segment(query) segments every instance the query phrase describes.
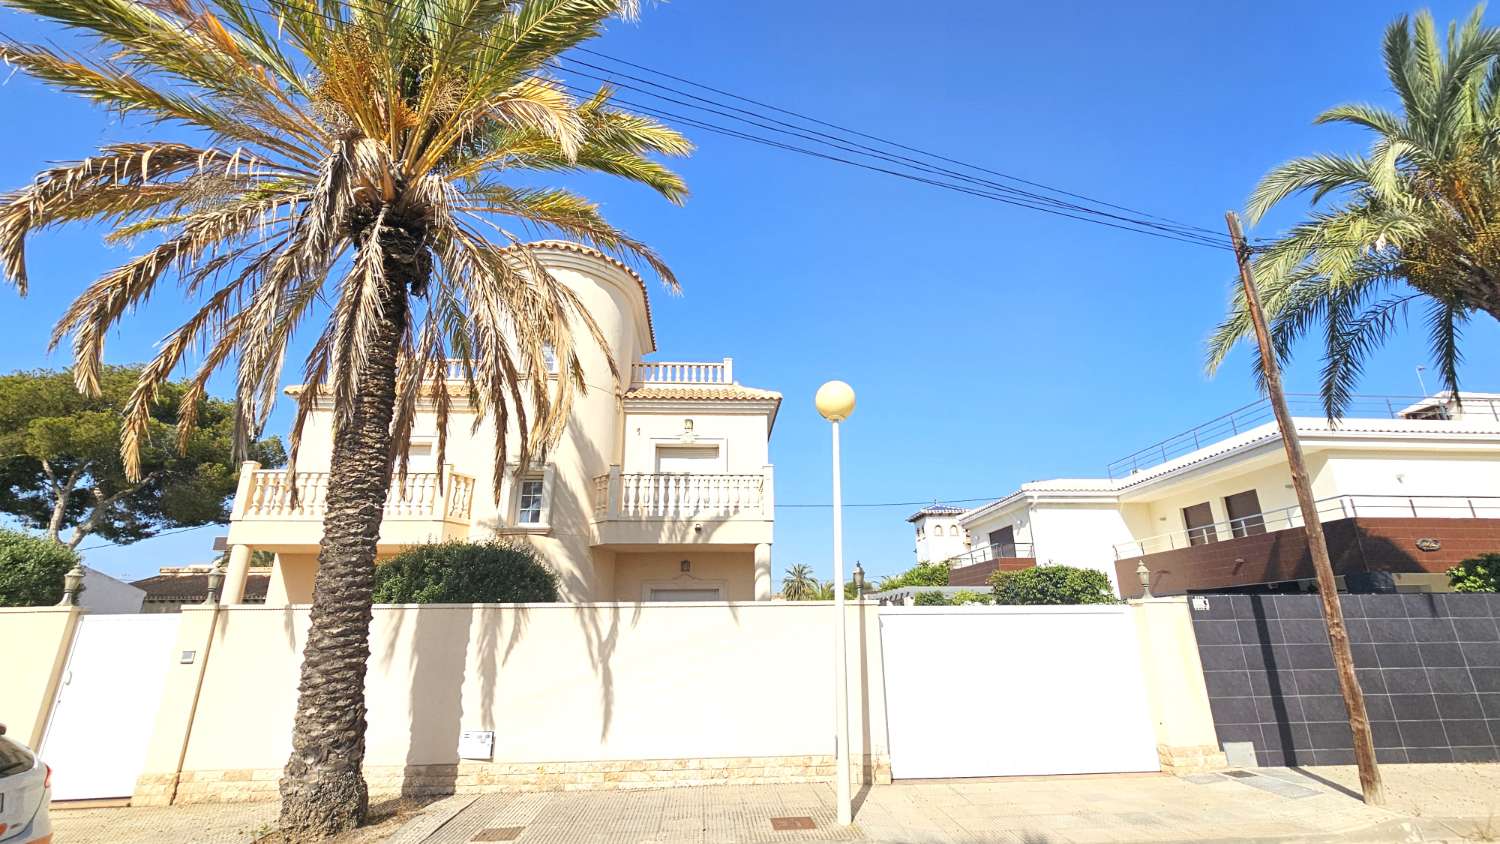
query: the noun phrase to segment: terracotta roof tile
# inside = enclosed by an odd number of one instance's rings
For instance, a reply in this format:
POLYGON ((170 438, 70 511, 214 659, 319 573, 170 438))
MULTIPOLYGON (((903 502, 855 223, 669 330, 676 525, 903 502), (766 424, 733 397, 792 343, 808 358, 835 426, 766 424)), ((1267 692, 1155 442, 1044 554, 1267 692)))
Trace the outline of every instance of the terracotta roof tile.
POLYGON ((749 401, 770 400, 779 402, 783 396, 776 392, 737 385, 647 384, 631 388, 624 395, 624 399, 649 400, 712 400, 749 401))

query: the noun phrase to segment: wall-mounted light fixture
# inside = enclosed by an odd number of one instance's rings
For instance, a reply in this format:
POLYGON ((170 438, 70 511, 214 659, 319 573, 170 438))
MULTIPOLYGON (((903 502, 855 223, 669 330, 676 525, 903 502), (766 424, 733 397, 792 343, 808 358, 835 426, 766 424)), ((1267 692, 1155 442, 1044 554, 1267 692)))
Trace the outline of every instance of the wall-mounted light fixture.
POLYGON ((680 572, 686 573, 691 571, 691 561, 686 559, 680 561, 680 572))

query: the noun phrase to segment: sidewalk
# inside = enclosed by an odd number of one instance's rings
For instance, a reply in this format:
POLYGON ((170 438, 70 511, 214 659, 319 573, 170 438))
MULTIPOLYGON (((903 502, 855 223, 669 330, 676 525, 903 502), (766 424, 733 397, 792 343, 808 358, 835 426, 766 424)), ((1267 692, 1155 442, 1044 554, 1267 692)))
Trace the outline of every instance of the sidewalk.
MULTIPOLYGON (((1382 809, 1367 808, 1357 799, 1357 775, 1352 767, 1256 770, 1180 778, 1162 775, 1127 775, 896 784, 856 792, 855 825, 841 828, 834 823, 833 792, 827 785, 735 786, 600 792, 497 793, 451 797, 431 805, 386 840, 388 844, 464 844, 501 841, 571 844, 847 841, 934 844, 950 842, 1026 842, 1030 844, 1203 841, 1500 841, 1500 765, 1382 765, 1390 804, 1382 809)), ((278 811, 275 803, 56 811, 54 817, 58 844, 241 843, 270 828, 278 811)))

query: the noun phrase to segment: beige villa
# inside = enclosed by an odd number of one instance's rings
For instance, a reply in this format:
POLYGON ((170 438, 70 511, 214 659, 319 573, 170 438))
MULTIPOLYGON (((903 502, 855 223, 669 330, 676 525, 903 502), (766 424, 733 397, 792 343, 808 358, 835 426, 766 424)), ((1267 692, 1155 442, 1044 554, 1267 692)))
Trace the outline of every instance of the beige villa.
MULTIPOLYGON (((604 351, 591 344, 579 344, 589 391, 577 397, 562 441, 528 467, 509 466, 499 490, 494 489, 494 420, 484 419, 474 431, 472 414, 458 401, 450 416, 444 465, 436 465, 437 435, 434 413, 420 414, 413 433, 409 470, 403 484, 393 480, 381 531, 380 554, 388 557, 408 545, 440 540, 507 538, 532 543, 559 573, 566 601, 766 601, 770 596, 774 482, 767 447, 781 399, 779 393, 742 386, 734 379, 732 358, 714 362, 647 362, 643 358, 657 349, 646 285, 634 271, 600 252, 574 243, 546 242, 532 247, 549 272, 579 295, 607 338, 619 379, 612 379, 604 351)), ((265 601, 269 607, 310 602, 329 475, 332 414, 320 408, 309 421, 295 475, 245 464, 229 525, 230 562, 224 601, 241 601, 252 550, 276 554, 265 601)))

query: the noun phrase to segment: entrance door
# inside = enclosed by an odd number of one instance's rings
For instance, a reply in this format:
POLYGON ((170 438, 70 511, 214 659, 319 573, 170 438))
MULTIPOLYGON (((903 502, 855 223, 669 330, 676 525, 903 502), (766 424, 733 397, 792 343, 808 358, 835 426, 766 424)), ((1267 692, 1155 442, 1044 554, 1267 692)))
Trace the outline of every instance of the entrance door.
POLYGON ((1016 549, 1013 526, 1007 526, 998 530, 989 533, 989 543, 992 557, 1005 558, 1014 558, 1016 554, 1016 549))
POLYGON ((718 473, 718 446, 658 446, 656 452, 657 472, 663 474, 711 474, 718 473))
POLYGON ((39 754, 53 769, 53 800, 69 800, 129 797, 144 766, 167 674, 175 656, 173 650, 181 617, 178 613, 140 615, 84 615, 80 620, 39 754))
POLYGON ((941 778, 1157 771, 1160 767, 1138 651, 1138 636, 1127 606, 1058 606, 1054 607, 880 607, 880 620, 891 765, 896 778, 941 778))
POLYGON ((1267 531, 1256 491, 1254 489, 1225 497, 1224 501, 1229 520, 1231 533, 1236 538, 1253 535, 1263 534, 1267 531))
POLYGON ((1219 541, 1214 523, 1210 503, 1205 502, 1181 509, 1187 531, 1189 543, 1192 547, 1219 541))

